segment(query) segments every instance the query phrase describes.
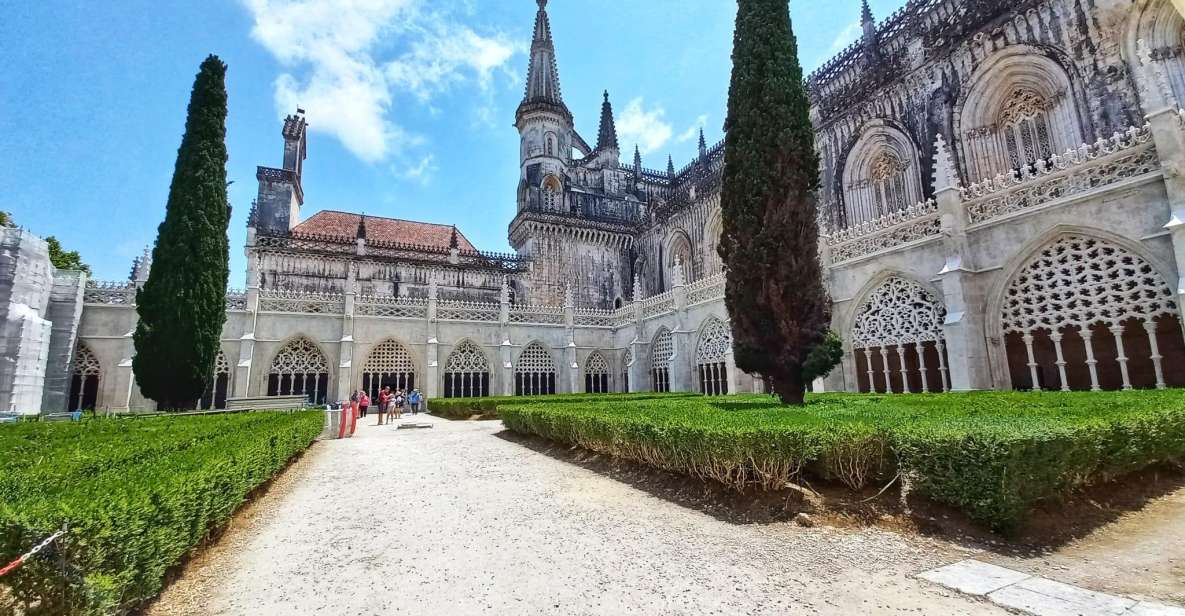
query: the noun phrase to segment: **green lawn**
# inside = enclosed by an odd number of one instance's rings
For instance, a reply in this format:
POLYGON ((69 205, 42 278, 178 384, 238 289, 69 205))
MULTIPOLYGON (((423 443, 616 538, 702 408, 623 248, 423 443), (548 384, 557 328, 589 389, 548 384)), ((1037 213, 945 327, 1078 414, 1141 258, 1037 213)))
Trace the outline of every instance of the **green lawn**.
POLYGON ((0 613, 55 614, 106 614, 120 612, 159 593, 167 569, 175 564, 212 529, 224 523, 253 489, 269 479, 319 434, 325 421, 323 412, 262 412, 220 415, 126 419, 95 419, 78 422, 30 422, 0 427, 0 564, 5 564, 54 531, 68 524, 68 534, 55 542, 51 558, 39 555, 0 580, 0 613))
POLYGON ((521 397, 505 396, 473 398, 439 398, 428 401, 429 413, 444 418, 458 420, 479 419, 490 420, 499 418, 498 409, 504 405, 540 404, 544 403, 555 404, 602 402, 609 404, 622 404, 633 401, 676 398, 699 398, 699 394, 689 393, 661 393, 640 392, 636 393, 602 394, 564 394, 540 396, 525 396, 521 397))
POLYGON ((719 481, 737 489, 778 489, 805 474, 817 479, 840 482, 855 490, 890 481, 897 475, 913 490, 938 502, 953 505, 996 530, 1009 531, 1022 521, 1033 503, 1091 483, 1105 481, 1159 462, 1185 459, 1185 390, 1088 393, 993 393, 910 395, 812 395, 806 408, 782 408, 767 396, 672 398, 615 402, 504 404, 498 410, 507 428, 693 476, 719 481))

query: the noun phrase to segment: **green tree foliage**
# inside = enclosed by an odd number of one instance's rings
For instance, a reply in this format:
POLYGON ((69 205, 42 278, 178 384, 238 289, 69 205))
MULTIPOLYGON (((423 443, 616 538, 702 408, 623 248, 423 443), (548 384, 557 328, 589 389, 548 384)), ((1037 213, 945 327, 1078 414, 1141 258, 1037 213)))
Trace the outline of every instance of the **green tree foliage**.
POLYGON ((784 404, 802 404, 806 386, 804 367, 813 348, 825 339, 830 317, 830 302, 823 286, 817 247, 815 190, 818 186, 819 165, 809 113, 809 105, 786 0, 739 0, 734 38, 733 69, 729 97, 722 195, 723 231, 719 250, 728 271, 726 301, 731 319, 736 364, 742 370, 763 374, 784 404))
POLYGON ((48 245, 49 257, 52 264, 56 269, 65 270, 75 270, 82 271, 90 275, 91 271, 90 267, 82 261, 80 254, 76 251, 65 251, 58 240, 54 236, 50 236, 45 239, 48 245))
POLYGON ((160 225, 152 254, 153 266, 144 287, 137 293, 137 308, 140 319, 134 335, 135 348, 134 369, 141 391, 165 410, 193 408, 212 375, 225 315, 225 292, 229 274, 227 229, 230 213, 227 200, 225 126, 227 113, 226 66, 213 54, 202 63, 191 94, 184 136, 178 151, 164 222, 160 225))

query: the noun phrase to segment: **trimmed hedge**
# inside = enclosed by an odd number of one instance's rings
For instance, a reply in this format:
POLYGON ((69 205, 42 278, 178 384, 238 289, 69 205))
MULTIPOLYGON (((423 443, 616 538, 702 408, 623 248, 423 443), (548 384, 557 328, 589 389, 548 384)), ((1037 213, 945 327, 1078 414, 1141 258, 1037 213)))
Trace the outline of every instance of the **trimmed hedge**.
POLYGON ((779 489, 804 473, 860 490, 872 482, 888 482, 899 472, 911 489, 936 501, 955 506, 996 531, 1013 531, 1034 503, 1095 482, 1103 482, 1157 463, 1185 460, 1185 390, 1093 393, 983 393, 894 396, 831 394, 810 397, 806 408, 780 407, 768 397, 704 398, 637 401, 624 406, 600 403, 504 405, 499 410, 506 427, 517 432, 535 435, 689 475, 718 481, 737 489, 779 489))
POLYGON ((623 402, 672 398, 682 398, 699 397, 697 393, 666 393, 636 392, 613 394, 564 394, 540 396, 527 396, 517 397, 511 396, 468 398, 438 398, 428 401, 428 412, 433 415, 452 420, 466 420, 475 418, 485 420, 499 419, 498 410, 501 406, 511 404, 526 404, 557 403, 561 404, 595 402, 623 402))
POLYGON ((56 541, 48 555, 37 556, 0 580, 13 610, 31 614, 112 614, 126 611, 159 593, 167 569, 175 565, 213 529, 225 523, 251 490, 268 480, 296 454, 308 447, 324 427, 323 412, 259 412, 240 414, 139 419, 103 419, 66 423, 28 423, 0 429, 0 562, 8 563, 41 539, 67 524, 69 533, 56 541))

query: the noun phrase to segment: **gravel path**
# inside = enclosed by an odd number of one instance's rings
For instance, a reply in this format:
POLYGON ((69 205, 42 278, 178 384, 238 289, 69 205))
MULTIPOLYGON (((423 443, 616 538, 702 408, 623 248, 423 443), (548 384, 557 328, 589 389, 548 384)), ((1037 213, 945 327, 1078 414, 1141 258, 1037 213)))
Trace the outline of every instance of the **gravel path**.
POLYGON ((912 577, 915 573, 964 558, 944 544, 874 529, 853 530, 731 523, 650 495, 635 488, 496 436, 501 422, 450 422, 429 418, 434 430, 401 430, 364 424, 354 439, 319 443, 272 485, 268 493, 244 510, 219 542, 192 561, 148 613, 152 615, 211 614, 611 614, 634 613, 689 614, 1005 614, 998 608, 961 597, 912 577))

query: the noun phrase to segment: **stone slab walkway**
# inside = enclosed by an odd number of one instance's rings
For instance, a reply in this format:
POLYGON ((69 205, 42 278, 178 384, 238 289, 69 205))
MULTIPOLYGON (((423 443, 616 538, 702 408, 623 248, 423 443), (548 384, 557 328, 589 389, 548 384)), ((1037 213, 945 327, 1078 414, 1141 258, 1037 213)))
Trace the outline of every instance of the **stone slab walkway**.
POLYGON ((1185 616, 1184 608, 1092 591, 1068 584, 975 560, 965 560, 920 574, 921 578, 968 595, 983 598, 997 605, 1020 613, 1041 616, 1185 616))
POLYGON ((790 524, 742 525, 717 519, 499 437, 501 422, 448 422, 429 418, 433 429, 405 430, 373 426, 370 418, 353 439, 318 443, 273 484, 268 493, 245 509, 219 541, 196 558, 148 611, 151 615, 212 614, 659 614, 874 614, 1001 615, 1006 609, 915 578, 917 574, 967 557, 945 543, 873 529, 802 528, 790 524))

